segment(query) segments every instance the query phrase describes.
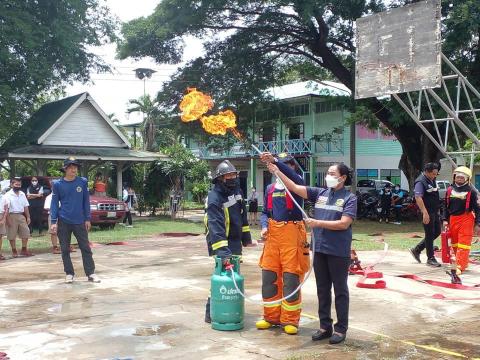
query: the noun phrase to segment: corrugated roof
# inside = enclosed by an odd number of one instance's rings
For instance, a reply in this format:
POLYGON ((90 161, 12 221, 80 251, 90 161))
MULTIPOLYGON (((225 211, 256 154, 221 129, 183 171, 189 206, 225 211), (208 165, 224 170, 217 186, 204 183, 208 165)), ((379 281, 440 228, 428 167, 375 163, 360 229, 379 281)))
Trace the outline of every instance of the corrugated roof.
POLYGON ((324 81, 320 82, 314 81, 306 81, 302 82, 294 83, 277 87, 273 87, 266 90, 267 93, 278 100, 283 100, 297 98, 307 96, 350 96, 351 92, 346 86, 341 83, 329 81, 324 81))
MULTIPOLYGON (((74 146, 70 147, 35 145, 31 145, 29 146, 19 147, 7 152, 11 158, 36 158, 59 159, 64 159, 69 156, 73 156, 80 160, 118 160, 129 159, 129 161, 151 161, 157 159, 168 159, 164 154, 134 150, 123 148, 83 147, 74 146)), ((7 151, 3 151, 4 155, 7 151)))
POLYGON ((45 104, 30 117, 21 128, 8 139, 5 142, 2 146, 2 149, 8 149, 24 145, 37 144, 39 138, 73 105, 85 94, 85 92, 80 94, 72 96, 56 101, 45 104))

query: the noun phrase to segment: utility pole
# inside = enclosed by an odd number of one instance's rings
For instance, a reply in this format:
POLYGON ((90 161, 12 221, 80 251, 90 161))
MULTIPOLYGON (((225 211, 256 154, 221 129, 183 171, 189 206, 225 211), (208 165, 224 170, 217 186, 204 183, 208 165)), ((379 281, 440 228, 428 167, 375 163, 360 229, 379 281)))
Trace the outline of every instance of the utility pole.
POLYGON ((353 171, 353 176, 351 188, 351 191, 354 195, 356 192, 356 126, 353 122, 350 126, 350 167, 353 171))

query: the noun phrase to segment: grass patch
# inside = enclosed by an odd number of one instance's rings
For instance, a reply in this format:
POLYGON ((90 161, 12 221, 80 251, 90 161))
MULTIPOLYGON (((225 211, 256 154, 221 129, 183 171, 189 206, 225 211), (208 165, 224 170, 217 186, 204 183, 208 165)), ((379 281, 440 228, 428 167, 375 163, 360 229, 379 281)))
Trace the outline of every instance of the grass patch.
MULTIPOLYGON (((383 244, 373 240, 382 238, 389 244, 389 248, 395 250, 402 250, 413 246, 421 240, 421 238, 411 238, 416 234, 423 237, 423 226, 419 223, 404 223, 400 225, 388 224, 380 223, 368 220, 362 220, 354 222, 353 229, 353 239, 352 247, 358 250, 381 250, 384 246, 383 244)), ((153 236, 165 232, 181 232, 204 233, 204 228, 203 223, 197 223, 186 220, 179 220, 173 221, 168 217, 156 217, 158 218, 138 219, 134 220, 134 228, 127 228, 117 225, 115 229, 111 230, 101 230, 95 227, 89 234, 90 241, 98 243, 106 243, 118 241, 133 241, 136 239, 153 236)), ((29 247, 37 252, 49 251, 51 246, 49 234, 48 236, 35 237, 29 241, 29 247)), ((260 239, 260 232, 258 228, 252 228, 252 235, 254 239, 260 239)), ((471 250, 480 250, 480 244, 474 244, 471 250)), ((5 239, 3 249, 8 252, 9 248, 5 239)), ((18 240, 17 248, 20 246, 20 241, 18 240)), ((440 245, 439 239, 435 244, 440 245)))
MULTIPOLYGON (((203 224, 182 220, 173 221, 168 217, 158 217, 160 218, 135 220, 134 219, 133 228, 128 228, 118 225, 112 230, 102 230, 95 226, 89 234, 89 239, 91 242, 104 244, 106 243, 120 241, 130 241, 141 238, 153 236, 165 232, 180 232, 203 233, 204 229, 203 224)), ((37 252, 50 251, 51 247, 50 235, 44 235, 42 236, 35 236, 29 240, 29 249, 33 249, 37 252)), ((3 251, 8 253, 10 246, 6 244, 6 239, 4 241, 3 251)), ((76 243, 74 236, 72 236, 72 243, 76 243)), ((17 249, 20 245, 20 240, 17 240, 17 249)))

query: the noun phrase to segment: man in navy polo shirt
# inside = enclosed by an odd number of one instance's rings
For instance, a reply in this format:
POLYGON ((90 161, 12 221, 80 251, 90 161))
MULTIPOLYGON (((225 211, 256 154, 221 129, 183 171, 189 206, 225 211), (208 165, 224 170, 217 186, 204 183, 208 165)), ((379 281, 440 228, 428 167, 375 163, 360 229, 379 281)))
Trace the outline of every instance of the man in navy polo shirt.
POLYGON ((422 213, 422 219, 425 235, 424 239, 413 248, 409 249, 410 253, 418 263, 421 263, 420 254, 425 248, 427 255, 427 260, 426 264, 433 267, 441 267, 434 255, 434 241, 441 233, 441 226, 439 210, 440 210, 440 199, 436 179, 440 170, 440 164, 432 162, 425 164, 424 171, 415 181, 415 199, 418 206, 422 213))
POLYGON ((95 266, 88 238, 88 232, 91 228, 90 217, 90 208, 88 186, 88 180, 77 175, 80 164, 75 158, 70 157, 64 161, 63 169, 65 176, 53 184, 53 192, 51 206, 51 233, 58 233, 62 254, 62 258, 66 275, 65 283, 72 283, 74 276, 74 270, 70 255, 70 246, 72 232, 77 240, 82 256, 84 270, 89 281, 99 283, 100 279, 95 273, 95 266))

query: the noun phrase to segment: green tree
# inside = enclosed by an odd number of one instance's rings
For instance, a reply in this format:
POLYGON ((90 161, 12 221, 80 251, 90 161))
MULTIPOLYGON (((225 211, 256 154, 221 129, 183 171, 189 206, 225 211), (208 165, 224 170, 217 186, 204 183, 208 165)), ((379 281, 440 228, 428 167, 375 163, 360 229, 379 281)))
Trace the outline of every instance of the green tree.
POLYGON ((129 107, 127 110, 128 113, 140 112, 143 116, 142 133, 142 137, 145 150, 150 151, 155 151, 157 147, 155 141, 156 133, 156 129, 159 118, 159 109, 157 105, 156 101, 151 98, 149 94, 141 97, 139 99, 135 99, 129 100, 129 107))
MULTIPOLYGON (((354 56, 356 51, 354 37, 354 20, 364 15, 385 10, 388 6, 401 6, 415 1, 348 0, 328 1, 324 0, 262 1, 210 1, 194 2, 182 0, 167 0, 160 2, 152 15, 129 22, 121 27, 124 38, 119 44, 118 51, 120 58, 152 56, 158 63, 178 63, 182 56, 185 36, 194 36, 205 40, 205 55, 193 61, 178 72, 160 97, 168 95, 169 99, 165 104, 174 105, 182 94, 178 89, 187 84, 195 86, 202 85, 220 101, 241 104, 256 103, 262 96, 262 89, 282 82, 289 77, 294 69, 298 78, 311 78, 332 76, 353 91, 354 85, 354 56), (317 72, 311 70, 316 67, 323 70, 317 72)), ((381 124, 399 140, 403 150, 400 167, 412 182, 425 162, 439 159, 439 153, 413 121, 393 102, 385 103, 373 98, 352 103, 351 111, 355 113, 356 106, 362 106, 363 115, 357 114, 356 120, 377 128, 381 124)), ((461 68, 468 75, 478 73, 479 51, 478 0, 458 0, 451 7, 448 1, 443 4, 445 46, 444 51, 465 62, 461 68)))
POLYGON ((106 71, 110 68, 92 51, 93 47, 114 40, 117 21, 111 16, 107 7, 100 4, 99 0, 53 0, 31 1, 12 0, 0 2, 0 129, 0 144, 17 128, 33 109, 34 105, 45 93, 62 87, 65 83, 89 80, 91 71, 106 71))

